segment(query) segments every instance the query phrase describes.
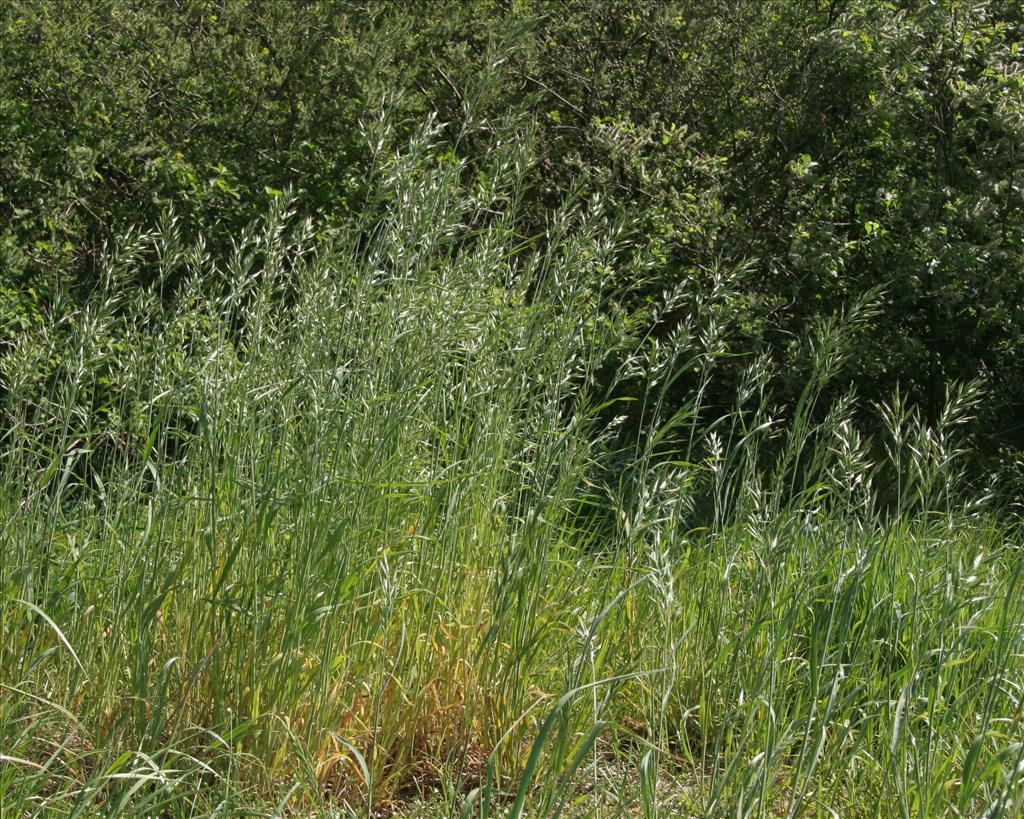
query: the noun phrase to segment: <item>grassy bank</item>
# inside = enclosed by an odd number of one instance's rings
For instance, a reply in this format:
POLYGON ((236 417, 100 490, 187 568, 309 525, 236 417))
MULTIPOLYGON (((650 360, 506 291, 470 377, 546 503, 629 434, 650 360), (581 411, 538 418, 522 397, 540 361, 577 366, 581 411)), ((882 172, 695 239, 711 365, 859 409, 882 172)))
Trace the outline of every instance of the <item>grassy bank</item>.
POLYGON ((18 337, 2 363, 6 393, 0 483, 0 801, 5 815, 185 815, 401 813, 422 798, 455 815, 941 816, 1018 816, 1024 799, 1021 700, 1024 609, 1020 529, 958 491, 958 430, 978 398, 970 387, 951 395, 939 424, 928 427, 897 400, 875 408, 867 431, 854 395, 832 384, 848 333, 872 320, 870 304, 824 323, 809 354, 817 364, 792 417, 775 418, 764 360, 724 357, 717 342, 729 271, 709 298, 683 309, 671 291, 651 303, 659 336, 638 333, 617 307, 616 268, 630 231, 591 200, 552 213, 544 241, 516 234, 517 191, 531 161, 527 132, 494 141, 490 173, 471 176, 424 131, 403 153, 377 161, 377 197, 384 215, 371 229, 323 235, 290 217, 285 202, 236 241, 232 255, 214 259, 172 219, 109 250, 93 299, 18 337), (732 414, 709 419, 701 399, 723 367, 745 367, 745 387, 732 414), (688 405, 667 411, 663 396, 683 376, 696 385, 688 405), (119 287, 141 263, 160 270, 151 288, 119 287))

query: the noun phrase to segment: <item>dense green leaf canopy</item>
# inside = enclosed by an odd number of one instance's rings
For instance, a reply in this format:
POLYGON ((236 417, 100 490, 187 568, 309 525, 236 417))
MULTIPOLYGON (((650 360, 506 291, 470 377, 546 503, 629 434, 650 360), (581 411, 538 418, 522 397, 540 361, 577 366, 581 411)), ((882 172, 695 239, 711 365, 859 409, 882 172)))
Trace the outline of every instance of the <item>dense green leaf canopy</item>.
MULTIPOLYGON (((1024 115, 1021 5, 1014 0, 899 2, 868 0, 534 0, 445 3, 266 2, 262 0, 190 0, 161 4, 108 0, 69 3, 9 0, 0 14, 0 339, 25 329, 56 301, 81 299, 96 286, 101 250, 129 229, 150 227, 171 212, 212 250, 225 247, 284 190, 293 192, 301 212, 316 215, 321 230, 356 220, 370 231, 382 204, 369 198, 366 183, 377 158, 399 145, 430 114, 442 121, 450 155, 475 163, 480 126, 514 115, 533 119, 541 158, 522 195, 521 236, 543 234, 545 213, 570 193, 599 194, 607 208, 634 221, 640 265, 623 260, 619 274, 634 310, 667 289, 706 294, 715 268, 742 270, 738 294, 724 311, 729 349, 738 360, 766 348, 788 374, 776 386, 795 400, 806 374, 807 328, 868 292, 881 291, 883 309, 861 340, 857 365, 845 374, 870 401, 904 389, 934 421, 948 383, 984 376, 989 389, 978 457, 1005 471, 1024 441, 1024 220, 1020 173, 1024 115)), ((723 406, 732 401, 726 378, 719 387, 723 406)), ((683 379, 676 401, 693 387, 683 379)))

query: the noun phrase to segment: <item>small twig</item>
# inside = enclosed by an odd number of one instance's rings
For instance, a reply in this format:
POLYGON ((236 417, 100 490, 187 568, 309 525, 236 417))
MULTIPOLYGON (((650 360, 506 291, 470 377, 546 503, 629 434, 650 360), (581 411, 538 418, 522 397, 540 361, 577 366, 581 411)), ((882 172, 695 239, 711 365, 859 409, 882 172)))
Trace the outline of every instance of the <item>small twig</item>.
POLYGON ((571 102, 540 80, 530 76, 518 70, 513 70, 513 73, 525 79, 534 83, 569 107, 581 117, 585 118, 586 114, 583 109, 571 102))

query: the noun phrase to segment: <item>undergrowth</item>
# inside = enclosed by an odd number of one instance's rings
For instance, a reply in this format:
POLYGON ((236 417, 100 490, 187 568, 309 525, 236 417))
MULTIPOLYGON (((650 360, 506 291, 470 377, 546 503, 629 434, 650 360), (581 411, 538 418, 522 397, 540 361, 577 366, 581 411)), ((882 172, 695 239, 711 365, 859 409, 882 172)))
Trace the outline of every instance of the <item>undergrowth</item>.
POLYGON ((376 159, 377 221, 328 234, 290 214, 287 199, 237 239, 230 257, 215 258, 172 217, 109 248, 93 298, 14 338, 2 360, 4 389, 0 473, 0 801, 3 815, 392 814, 429 797, 448 815, 1016 816, 1024 803, 1022 536, 982 500, 970 502, 958 475, 962 428, 980 395, 976 384, 951 393, 939 424, 928 426, 900 399, 868 408, 835 379, 850 336, 871 324, 870 298, 822 325, 808 354, 816 366, 795 409, 782 418, 769 391, 771 361, 754 353, 739 362, 722 342, 721 314, 735 271, 717 270, 711 296, 694 302, 683 285, 641 309, 620 303, 618 265, 644 265, 630 228, 596 201, 566 200, 540 238, 518 234, 517 202, 532 162, 530 126, 514 122, 490 135, 490 170, 468 172, 427 125, 402 154, 376 159), (722 368, 747 368, 735 409, 715 419, 704 401, 722 368), (680 377, 696 385, 682 410, 665 398, 680 377), (150 287, 124 286, 141 264, 157 272, 150 287))

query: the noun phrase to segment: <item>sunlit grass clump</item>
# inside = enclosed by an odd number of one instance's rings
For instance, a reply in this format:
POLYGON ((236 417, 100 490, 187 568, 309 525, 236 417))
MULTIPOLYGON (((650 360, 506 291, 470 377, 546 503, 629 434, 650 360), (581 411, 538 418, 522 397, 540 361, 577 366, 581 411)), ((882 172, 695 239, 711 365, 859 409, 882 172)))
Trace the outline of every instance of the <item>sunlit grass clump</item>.
POLYGON ((522 236, 516 198, 531 170, 529 129, 493 138, 485 161, 472 168, 452 159, 429 127, 399 156, 379 158, 372 220, 331 233, 280 208, 239 238, 230 258, 215 258, 173 218, 110 249, 89 302, 11 341, 2 356, 3 408, 0 473, 0 804, 5 815, 226 815, 248 809, 296 814, 404 812, 423 799, 454 815, 1018 816, 1024 799, 1022 728, 1024 605, 1020 532, 958 491, 958 434, 978 397, 973 386, 952 394, 940 423, 928 428, 901 401, 866 409, 836 386, 849 334, 872 320, 868 303, 823 325, 809 354, 815 369, 799 402, 784 418, 772 408, 767 357, 736 358, 721 339, 731 272, 711 270, 720 302, 688 300, 685 283, 645 307, 618 304, 618 265, 644 263, 629 247, 630 227, 607 216, 600 202, 571 202, 551 214, 544 236, 522 236), (706 401, 722 368, 746 367, 736 408, 715 418, 706 401), (674 398, 681 382, 694 386, 682 410, 674 398))

